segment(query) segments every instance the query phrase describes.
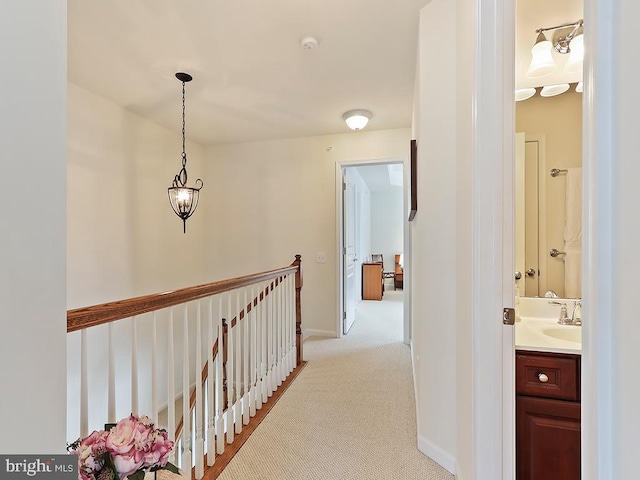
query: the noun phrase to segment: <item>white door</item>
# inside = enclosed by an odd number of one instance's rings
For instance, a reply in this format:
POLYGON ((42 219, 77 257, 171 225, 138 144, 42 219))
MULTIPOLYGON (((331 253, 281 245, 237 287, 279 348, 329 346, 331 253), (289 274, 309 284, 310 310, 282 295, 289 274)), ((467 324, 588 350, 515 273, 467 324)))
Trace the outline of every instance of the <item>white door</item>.
POLYGON ((344 168, 343 173, 343 243, 344 247, 343 254, 344 275, 343 284, 343 297, 344 301, 343 310, 343 333, 347 334, 355 319, 355 311, 357 292, 357 271, 358 261, 356 249, 357 241, 357 234, 356 236, 357 224, 356 187, 352 179, 349 178, 348 169, 344 168))

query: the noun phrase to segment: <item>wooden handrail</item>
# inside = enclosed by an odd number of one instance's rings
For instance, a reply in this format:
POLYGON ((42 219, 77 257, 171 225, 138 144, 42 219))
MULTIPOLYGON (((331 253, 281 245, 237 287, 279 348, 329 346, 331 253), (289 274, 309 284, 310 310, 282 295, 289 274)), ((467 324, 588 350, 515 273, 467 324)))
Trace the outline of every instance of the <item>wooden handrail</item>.
MULTIPOLYGON (((273 280, 241 309, 232 319, 222 319, 226 328, 233 327, 240 321, 274 290, 284 277, 290 274, 295 274, 295 308, 296 324, 295 329, 297 353, 297 367, 303 363, 302 353, 301 305, 302 271, 301 255, 296 255, 294 261, 290 266, 235 278, 161 293, 137 297, 124 300, 75 309, 67 311, 67 329, 68 333, 158 310, 222 293, 269 280, 273 280)), ((206 363, 201 369, 200 380, 203 384, 207 379, 208 371, 206 363)), ((189 399, 190 411, 195 407, 195 388, 190 391, 189 399)), ((176 427, 176 438, 180 437, 184 424, 183 417, 176 427)), ((212 357, 216 357, 218 353, 218 339, 212 347, 212 357)), ((226 362, 226 352, 221 352, 226 362)))
POLYGON ((175 290, 162 293, 143 296, 86 307, 68 310, 67 315, 67 329, 68 333, 165 308, 206 297, 282 276, 295 271, 297 278, 299 274, 300 256, 296 255, 296 259, 291 266, 235 278, 175 290))

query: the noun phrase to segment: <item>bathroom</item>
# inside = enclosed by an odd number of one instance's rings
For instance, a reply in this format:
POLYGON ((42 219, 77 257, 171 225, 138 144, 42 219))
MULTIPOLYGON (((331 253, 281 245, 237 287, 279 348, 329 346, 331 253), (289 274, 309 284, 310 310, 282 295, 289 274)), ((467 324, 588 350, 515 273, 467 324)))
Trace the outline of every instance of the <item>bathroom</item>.
POLYGON ((537 478, 580 479, 581 429, 580 378, 581 373, 582 309, 581 261, 582 223, 582 31, 583 6, 580 0, 562 2, 519 0, 518 5, 516 35, 516 96, 515 233, 516 399, 516 479, 521 480, 537 478), (569 52, 563 53, 557 51, 568 45, 569 52))

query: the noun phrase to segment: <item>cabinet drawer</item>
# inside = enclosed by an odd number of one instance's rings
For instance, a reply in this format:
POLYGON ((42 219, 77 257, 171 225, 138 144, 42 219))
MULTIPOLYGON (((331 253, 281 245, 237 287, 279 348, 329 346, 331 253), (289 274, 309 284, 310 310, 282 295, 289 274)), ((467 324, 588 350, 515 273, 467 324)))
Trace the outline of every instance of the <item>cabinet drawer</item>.
POLYGON ((543 354, 516 352, 516 394, 576 401, 580 400, 579 374, 580 368, 580 360, 579 356, 557 354, 543 354))

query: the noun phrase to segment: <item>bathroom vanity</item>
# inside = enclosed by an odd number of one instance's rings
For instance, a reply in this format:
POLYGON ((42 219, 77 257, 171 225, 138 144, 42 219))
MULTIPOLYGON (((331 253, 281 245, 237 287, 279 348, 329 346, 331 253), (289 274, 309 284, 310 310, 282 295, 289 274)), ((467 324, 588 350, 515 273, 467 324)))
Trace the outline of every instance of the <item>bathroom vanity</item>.
POLYGON ((544 479, 549 480, 580 480, 581 430, 580 381, 581 363, 581 327, 572 325, 557 325, 552 312, 547 316, 522 316, 521 321, 516 323, 516 373, 516 480, 544 479))

